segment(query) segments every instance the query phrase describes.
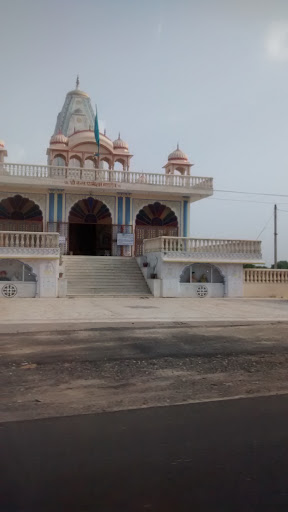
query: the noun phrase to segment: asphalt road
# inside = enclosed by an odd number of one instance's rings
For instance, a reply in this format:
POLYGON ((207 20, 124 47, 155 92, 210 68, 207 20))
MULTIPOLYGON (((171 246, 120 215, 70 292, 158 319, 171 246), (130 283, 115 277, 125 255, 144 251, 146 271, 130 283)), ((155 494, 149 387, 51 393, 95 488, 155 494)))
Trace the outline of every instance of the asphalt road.
POLYGON ((69 361, 77 359, 93 361, 153 358, 193 356, 208 356, 218 355, 271 353, 273 351, 288 353, 288 322, 264 324, 266 323, 219 326, 191 326, 182 322, 142 327, 139 323, 129 327, 120 325, 81 331, 47 332, 7 334, 0 334, 1 365, 7 362, 17 362, 22 358, 30 361, 47 363, 61 360, 69 361))
POLYGON ((60 511, 128 512, 147 511, 168 512, 212 510, 253 511, 288 509, 288 395, 226 401, 88 415, 9 423, 2 423, 0 428, 1 438, 1 511, 33 512, 60 511))
POLYGON ((229 326, 193 326, 178 324, 154 326, 113 327, 85 331, 52 333, 47 332, 0 335, 0 387, 1 393, 0 422, 73 415, 132 409, 150 406, 170 405, 213 398, 288 393, 287 371, 288 365, 288 352, 287 323, 229 326))

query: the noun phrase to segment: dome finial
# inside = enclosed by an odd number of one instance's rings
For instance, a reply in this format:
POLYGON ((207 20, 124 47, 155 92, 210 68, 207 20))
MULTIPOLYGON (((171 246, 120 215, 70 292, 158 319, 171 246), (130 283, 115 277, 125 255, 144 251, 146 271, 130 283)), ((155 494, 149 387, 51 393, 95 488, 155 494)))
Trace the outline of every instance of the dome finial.
POLYGON ((106 137, 106 128, 104 128, 104 134, 106 137))
POLYGON ((128 151, 128 146, 127 142, 123 141, 120 136, 120 131, 117 139, 113 142, 113 145, 114 149, 118 149, 126 151, 128 151))
POLYGON ((78 91, 80 82, 79 78, 79 74, 77 74, 76 83, 76 88, 78 91))
POLYGON ((183 151, 179 149, 179 143, 177 143, 177 149, 172 152, 168 157, 168 161, 171 160, 183 160, 187 162, 188 162, 188 157, 183 151))

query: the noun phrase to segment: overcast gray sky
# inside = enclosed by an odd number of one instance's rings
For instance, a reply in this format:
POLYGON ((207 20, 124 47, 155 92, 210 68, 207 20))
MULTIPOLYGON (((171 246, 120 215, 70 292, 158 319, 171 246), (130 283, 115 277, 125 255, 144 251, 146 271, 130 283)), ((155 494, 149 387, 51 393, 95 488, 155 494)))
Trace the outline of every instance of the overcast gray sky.
MULTIPOLYGON (((80 76, 80 88, 90 94, 93 105, 97 103, 102 126, 106 127, 108 136, 115 139, 119 130, 134 154, 132 170, 160 172, 169 152, 175 149, 177 141, 194 163, 193 174, 214 177, 215 189, 288 194, 288 0, 129 0, 24 0, 0 0, 0 46, 1 50, 0 109, 0 138, 6 141, 10 162, 45 163, 48 143, 67 92, 74 88, 77 72, 80 76)), ((288 259, 288 198, 248 196, 216 192, 214 198, 201 201, 191 206, 191 236, 256 239, 272 213, 274 201, 286 212, 279 212, 279 259, 288 259)), ((273 219, 261 236, 266 262, 271 263, 273 256, 273 219)))

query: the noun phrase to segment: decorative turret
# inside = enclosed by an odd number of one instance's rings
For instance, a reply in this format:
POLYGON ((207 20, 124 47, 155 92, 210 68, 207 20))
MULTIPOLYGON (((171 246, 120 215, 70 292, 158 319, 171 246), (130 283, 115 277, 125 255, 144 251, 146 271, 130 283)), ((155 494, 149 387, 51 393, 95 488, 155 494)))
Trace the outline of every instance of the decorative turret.
POLYGON ((7 150, 6 150, 4 141, 2 140, 0 140, 0 162, 4 162, 4 157, 8 156, 7 150))
POLYGON ((129 151, 128 143, 121 139, 120 135, 120 131, 118 137, 113 143, 113 147, 118 150, 118 149, 126 151, 126 152, 129 151))
POLYGON ((177 144, 177 148, 173 152, 169 154, 167 163, 162 167, 165 168, 165 173, 171 175, 178 173, 182 175, 190 175, 190 170, 193 164, 189 160, 187 155, 179 148, 179 144, 177 144))
POLYGON ((53 144, 62 144, 66 145, 68 142, 68 137, 67 137, 60 132, 56 135, 53 135, 50 140, 50 145, 53 144))
POLYGON ((179 144, 177 144, 177 148, 173 152, 169 154, 168 159, 168 161, 175 160, 179 161, 179 160, 188 162, 188 157, 183 151, 179 149, 179 144))
POLYGON ((4 158, 8 156, 7 150, 6 150, 4 141, 2 140, 0 140, 0 174, 4 174, 6 172, 3 169, 4 158))

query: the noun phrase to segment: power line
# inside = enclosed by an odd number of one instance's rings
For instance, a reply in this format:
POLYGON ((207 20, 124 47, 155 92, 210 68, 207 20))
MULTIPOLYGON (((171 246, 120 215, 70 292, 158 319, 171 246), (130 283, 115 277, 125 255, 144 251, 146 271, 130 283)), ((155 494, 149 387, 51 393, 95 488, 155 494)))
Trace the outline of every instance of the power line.
POLYGON ((235 194, 254 195, 263 196, 280 197, 284 197, 288 198, 288 194, 269 193, 251 192, 239 191, 233 190, 215 189, 214 188, 214 192, 231 193, 235 194))
POLYGON ((262 230, 260 231, 259 235, 258 235, 256 240, 258 240, 261 235, 265 230, 268 226, 274 214, 274 212, 272 212, 271 216, 270 216, 268 221, 264 226, 262 230))
MULTIPOLYGON (((274 205, 274 202, 268 201, 247 200, 243 199, 233 199, 225 198, 211 197, 208 199, 213 200, 230 201, 230 202, 253 203, 274 205)), ((280 204, 288 205, 288 203, 277 203, 280 204)))

